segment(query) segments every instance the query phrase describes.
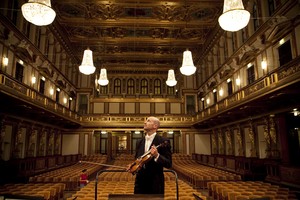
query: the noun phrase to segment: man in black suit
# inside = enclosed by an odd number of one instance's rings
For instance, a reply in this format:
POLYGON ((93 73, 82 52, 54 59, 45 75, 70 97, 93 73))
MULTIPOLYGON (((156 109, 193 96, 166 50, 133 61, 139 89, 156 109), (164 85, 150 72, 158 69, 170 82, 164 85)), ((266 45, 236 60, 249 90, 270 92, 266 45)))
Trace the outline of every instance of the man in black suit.
POLYGON ((158 118, 152 116, 147 118, 147 119, 144 123, 145 138, 142 139, 137 142, 136 153, 136 159, 143 155, 145 152, 150 151, 152 158, 142 166, 140 170, 137 172, 135 181, 134 192, 136 194, 164 194, 164 179, 163 168, 172 168, 172 156, 170 144, 169 140, 157 134, 157 130, 160 126, 160 122, 158 118), (156 146, 161 145, 158 147, 156 146))

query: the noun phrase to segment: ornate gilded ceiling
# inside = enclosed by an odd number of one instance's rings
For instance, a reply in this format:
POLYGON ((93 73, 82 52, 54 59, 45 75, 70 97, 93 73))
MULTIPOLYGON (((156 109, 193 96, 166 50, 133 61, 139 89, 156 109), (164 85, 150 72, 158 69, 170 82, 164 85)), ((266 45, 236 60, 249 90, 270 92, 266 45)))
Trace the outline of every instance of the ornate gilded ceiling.
POLYGON ((194 64, 199 59, 204 43, 211 32, 218 25, 217 20, 222 11, 223 0, 202 0, 182 1, 178 0, 168 1, 155 1, 151 0, 129 1, 124 0, 116 1, 100 1, 92 0, 88 1, 76 0, 52 0, 52 6, 57 14, 55 21, 54 26, 61 35, 67 45, 80 63, 85 49, 90 48, 93 52, 95 66, 99 68, 103 66, 110 70, 125 70, 138 71, 146 66, 148 70, 165 71, 171 68, 177 69, 181 64, 183 51, 189 49, 193 54, 194 64))

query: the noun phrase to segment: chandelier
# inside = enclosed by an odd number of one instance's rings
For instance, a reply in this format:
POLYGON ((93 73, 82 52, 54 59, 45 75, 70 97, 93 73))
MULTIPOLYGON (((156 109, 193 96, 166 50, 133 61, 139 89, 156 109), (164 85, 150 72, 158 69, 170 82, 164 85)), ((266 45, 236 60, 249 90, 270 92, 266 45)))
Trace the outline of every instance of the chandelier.
POLYGON ((95 72, 95 68, 96 69, 93 63, 93 59, 92 52, 88 47, 88 49, 84 51, 83 59, 81 65, 79 67, 79 71, 84 74, 87 75, 89 75, 95 72))
POLYGON ((29 0, 28 3, 23 4, 21 8, 22 12, 23 15, 25 19, 35 25, 39 26, 43 26, 51 24, 54 20, 56 16, 56 15, 55 11, 51 8, 51 4, 50 0, 29 0))
POLYGON ((174 70, 173 69, 169 69, 171 70, 168 70, 168 80, 167 78, 166 84, 170 87, 172 87, 176 85, 177 83, 176 79, 175 78, 174 70))
POLYGON ((185 52, 184 50, 183 56, 182 67, 180 68, 180 72, 184 75, 189 76, 195 73, 196 69, 196 68, 193 63, 192 55, 191 51, 187 50, 185 52))
POLYGON ((218 20, 221 27, 223 30, 228 31, 234 32, 244 28, 248 23, 250 19, 250 13, 246 10, 244 8, 242 0, 224 0, 223 14, 220 16, 218 20))
POLYGON ((102 68, 100 72, 99 79, 98 80, 98 84, 102 86, 106 86, 109 82, 107 78, 107 72, 105 68, 102 68))

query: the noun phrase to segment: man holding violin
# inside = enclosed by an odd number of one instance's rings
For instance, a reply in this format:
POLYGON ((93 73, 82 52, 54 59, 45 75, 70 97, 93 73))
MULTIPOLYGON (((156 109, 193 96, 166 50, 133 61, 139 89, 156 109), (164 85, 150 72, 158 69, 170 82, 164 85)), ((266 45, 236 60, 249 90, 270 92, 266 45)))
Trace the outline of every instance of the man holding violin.
POLYGON ((133 168, 135 171, 136 176, 134 190, 134 194, 164 194, 164 179, 163 168, 172 168, 172 156, 170 142, 165 138, 157 134, 157 131, 160 125, 160 122, 158 118, 152 116, 147 118, 147 119, 144 123, 145 138, 142 139, 137 142, 136 150, 136 154, 135 156, 137 160, 126 169, 133 173, 133 168), (137 165, 138 169, 134 169, 137 165))

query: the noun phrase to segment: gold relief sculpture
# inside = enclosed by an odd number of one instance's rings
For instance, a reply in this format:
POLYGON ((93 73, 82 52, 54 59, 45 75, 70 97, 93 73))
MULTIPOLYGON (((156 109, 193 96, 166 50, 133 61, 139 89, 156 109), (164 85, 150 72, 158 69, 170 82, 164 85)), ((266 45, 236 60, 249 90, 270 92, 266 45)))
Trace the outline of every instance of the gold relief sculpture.
POLYGON ((0 156, 2 153, 2 144, 4 140, 6 125, 4 123, 4 119, 1 120, 0 131, 0 156))
POLYGON ((35 151, 36 139, 36 133, 33 128, 32 128, 29 133, 30 134, 29 137, 29 146, 27 152, 27 154, 29 157, 34 156, 35 151))
POLYGON ((38 154, 41 156, 44 155, 45 145, 46 135, 46 131, 42 130, 40 135, 39 150, 38 154))
POLYGON ((268 158, 269 156, 270 158, 270 151, 271 147, 270 140, 270 136, 268 130, 268 126, 264 126, 264 138, 266 142, 266 151, 265 149, 268 158))
POLYGON ((213 132, 212 139, 212 148, 214 153, 217 153, 217 149, 216 136, 215 132, 213 132))
POLYGON ((280 156, 280 155, 277 143, 277 138, 276 125, 273 118, 271 116, 270 118, 270 131, 271 147, 271 151, 272 157, 276 157, 276 158, 280 156))
POLYGON ((228 149, 228 154, 231 155, 233 155, 234 151, 233 153, 232 138, 232 136, 230 130, 229 129, 225 132, 226 138, 226 143, 228 146, 227 151, 228 149))
POLYGON ((238 126, 236 137, 237 135, 238 149, 238 155, 240 156, 244 156, 243 142, 242 137, 240 130, 240 129, 238 126))
POLYGON ((14 155, 15 158, 20 158, 21 154, 22 146, 23 144, 21 143, 22 135, 22 130, 20 126, 18 126, 17 133, 15 137, 14 155))
POLYGON ((242 137, 240 132, 238 129, 237 134, 237 141, 239 146, 242 146, 242 137))
POLYGON ((277 146, 277 135, 275 125, 275 123, 273 118, 270 118, 270 133, 271 141, 273 145, 271 146, 277 146))
POLYGON ((221 131, 221 129, 218 133, 218 137, 219 147, 219 153, 223 154, 224 152, 224 143, 222 135, 223 137, 223 135, 221 131))
POLYGON ((51 131, 49 135, 48 148, 48 155, 51 155, 52 153, 53 148, 54 144, 54 133, 52 132, 51 131))
POLYGON ((257 155, 256 147, 254 138, 254 134, 253 129, 252 122, 250 122, 249 133, 249 137, 251 145, 250 153, 251 157, 256 157, 257 155))
POLYGON ((61 135, 62 134, 59 133, 55 134, 54 143, 54 154, 59 154, 60 151, 61 135))
POLYGON ((250 127, 249 130, 249 137, 251 145, 254 145, 254 135, 252 127, 250 127))

